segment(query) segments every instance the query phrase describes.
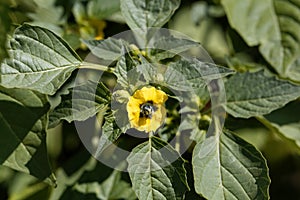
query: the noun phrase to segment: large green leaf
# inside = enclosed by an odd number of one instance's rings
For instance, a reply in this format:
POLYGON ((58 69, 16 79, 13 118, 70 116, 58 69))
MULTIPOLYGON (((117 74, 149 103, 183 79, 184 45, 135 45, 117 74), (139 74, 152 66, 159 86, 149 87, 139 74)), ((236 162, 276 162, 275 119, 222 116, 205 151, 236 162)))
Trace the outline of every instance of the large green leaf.
POLYGON ((54 182, 52 176, 47 157, 46 142, 46 131, 47 119, 46 114, 50 107, 45 96, 38 93, 27 90, 17 89, 6 89, 0 86, 0 128, 1 126, 0 143, 1 148, 0 155, 0 163, 16 170, 30 174, 42 180, 49 177, 51 178, 46 180, 54 182))
POLYGON ((133 189, 140 200, 151 199, 155 199, 159 200, 164 199, 182 199, 184 194, 189 188, 187 184, 186 173, 184 166, 184 161, 176 151, 167 143, 156 137, 151 137, 148 141, 141 144, 134 148, 131 153, 127 159, 128 163, 128 169, 131 180, 133 185, 133 189))
POLYGON ((280 75, 300 81, 299 63, 300 55, 300 34, 299 36, 300 28, 300 22, 299 18, 300 14, 300 2, 297 0, 268 0, 264 1, 256 0, 247 0, 243 1, 237 0, 221 0, 230 23, 233 28, 235 28, 250 46, 254 46, 259 45, 259 49, 264 57, 276 70, 280 75))
POLYGON ((193 160, 192 160, 196 192, 204 197, 208 199, 216 199, 220 200, 224 199, 241 199, 245 200, 260 199, 269 199, 268 193, 268 189, 270 182, 268 175, 268 170, 265 159, 262 157, 261 153, 248 143, 234 135, 225 131, 226 132, 209 137, 196 145, 193 154, 193 160))
POLYGON ((111 95, 109 89, 101 82, 97 83, 99 84, 89 81, 85 83, 74 87, 69 89, 69 94, 62 96, 62 100, 60 104, 50 113, 49 127, 53 127, 57 125, 61 120, 65 120, 71 122, 75 120, 79 121, 83 121, 93 116, 100 111, 103 112, 106 110, 108 105, 110 101, 111 95))
POLYGON ((180 4, 180 0, 151 0, 153 1, 145 0, 121 0, 121 7, 122 15, 124 16, 127 23, 131 29, 141 29, 145 33, 147 32, 147 28, 157 27, 161 27, 167 22, 168 22, 171 17, 180 4))
POLYGON ((81 63, 80 59, 76 54, 64 41, 49 30, 35 26, 23 25, 16 30, 10 42, 9 52, 10 58, 4 60, 0 67, 0 84, 8 88, 24 88, 36 90, 42 93, 49 94, 54 94, 69 77, 71 74, 81 63))
POLYGON ((6 2, 2 1, 0 3, 0 14, 1 12, 0 19, 0 27, 1 25, 0 34, 0 64, 4 58, 8 56, 8 54, 6 48, 7 34, 9 31, 10 27, 10 23, 11 21, 8 14, 9 8, 6 2))
POLYGON ((267 75, 264 71, 259 71, 254 73, 238 73, 229 78, 225 84, 226 92, 226 108, 227 112, 236 117, 249 118, 249 117, 267 114, 283 106, 287 103, 295 99, 300 96, 300 86, 291 83, 287 81, 281 80, 278 79, 274 76, 267 75))

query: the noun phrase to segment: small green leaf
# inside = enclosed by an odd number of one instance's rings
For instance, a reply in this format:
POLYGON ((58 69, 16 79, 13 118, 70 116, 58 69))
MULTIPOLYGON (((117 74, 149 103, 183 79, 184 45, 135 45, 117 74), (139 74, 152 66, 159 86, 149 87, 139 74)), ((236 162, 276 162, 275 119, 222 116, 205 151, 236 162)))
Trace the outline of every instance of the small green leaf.
POLYGON ((83 40, 82 42, 89 48, 93 55, 97 56, 99 58, 106 60, 111 60, 113 61, 119 59, 123 54, 122 50, 122 46, 127 44, 126 42, 120 39, 111 38, 111 37, 104 40, 83 40))
POLYGON ((281 134, 286 138, 289 140, 293 141, 293 142, 297 147, 299 151, 300 149, 300 133, 299 135, 300 129, 300 123, 293 123, 280 126, 276 124, 272 123, 271 123, 279 132, 281 134))
POLYGON ((209 137, 196 145, 193 154, 192 164, 193 168, 196 192, 204 197, 208 199, 216 199, 220 200, 224 199, 269 199, 268 190, 270 182, 266 162, 261 153, 248 143, 234 135, 226 131, 223 133, 209 137))
POLYGON ((121 11, 127 23, 131 29, 140 29, 146 33, 148 28, 156 27, 160 27, 164 25, 171 17, 180 4, 180 0, 170 0, 166 1, 158 0, 154 0, 150 1, 146 0, 121 0, 121 11))
POLYGON ((269 114, 265 116, 261 117, 257 117, 258 120, 268 128, 270 129, 272 133, 276 134, 287 144, 289 144, 290 149, 295 150, 295 152, 300 153, 300 137, 299 130, 300 132, 299 114, 300 108, 299 103, 300 102, 296 101, 287 105, 280 109, 276 110, 269 114))
POLYGON ((0 33, 0 64, 4 58, 8 57, 8 54, 6 48, 7 35, 10 29, 10 25, 11 21, 9 15, 8 16, 9 7, 5 1, 1 1, 0 4, 0 14, 1 12, 0 19, 0 28, 1 26, 0 33))
POLYGON ((238 73, 229 78, 225 84, 226 92, 226 108, 227 112, 236 117, 249 118, 249 117, 267 114, 283 106, 287 103, 299 97, 300 93, 300 86, 291 83, 287 81, 277 79, 275 76, 269 76, 263 71, 253 73, 238 73))
POLYGON ((102 134, 99 141, 97 148, 95 157, 96 157, 101 154, 103 150, 104 150, 110 145, 114 142, 121 136, 122 132, 118 125, 115 121, 114 114, 111 112, 109 112, 109 113, 105 115, 105 122, 102 127, 102 134))
POLYGON ((171 58, 180 53, 188 50, 192 48, 193 47, 199 47, 200 45, 199 43, 194 41, 182 38, 178 38, 171 36, 167 37, 162 37, 156 40, 153 46, 154 49, 151 50, 151 55, 152 55, 158 60, 162 60, 167 58, 171 58))
POLYGON ((266 1, 254 0, 247 0, 243 1, 235 0, 222 0, 221 2, 224 8, 230 23, 232 27, 236 29, 243 38, 244 38, 248 45, 253 46, 259 45, 259 49, 264 57, 274 68, 279 74, 285 77, 289 77, 299 81, 300 77, 299 70, 297 70, 297 64, 299 64, 300 54, 300 48, 299 44, 300 40, 300 23, 299 19, 300 13, 300 2, 293 0, 281 1, 283 0, 270 0, 266 1))
POLYGON ((4 165, 16 170, 30 174, 42 180, 46 179, 46 181, 55 182, 52 176, 47 156, 46 141, 46 132, 47 118, 46 114, 50 107, 48 102, 46 96, 40 94, 32 91, 20 89, 7 89, 0 86, 0 125, 1 129, 0 140, 0 145, 3 147, 0 153, 0 164, 4 165))
POLYGON ((205 88, 209 82, 214 79, 219 79, 235 72, 227 68, 216 65, 212 63, 208 63, 202 62, 196 59, 192 59, 190 60, 181 60, 170 64, 167 69, 164 75, 164 81, 167 85, 169 87, 175 90, 181 90, 185 91, 187 90, 194 89, 205 88))
POLYGON ((153 199, 158 199, 156 200, 165 199, 182 199, 184 194, 189 188, 187 183, 186 172, 184 166, 184 161, 176 151, 167 143, 156 137, 151 137, 148 141, 141 144, 134 148, 131 153, 127 159, 128 163, 128 169, 131 180, 133 185, 133 189, 140 200, 153 199))
POLYGON ((69 94, 62 96, 62 100, 60 104, 50 113, 49 127, 55 127, 61 120, 65 120, 71 122, 75 120, 79 121, 83 121, 95 115, 96 113, 105 111, 110 101, 111 95, 109 89, 101 82, 97 83, 99 84, 89 81, 85 83, 74 87, 69 89, 69 94))
POLYGON ((127 47, 125 46, 121 47, 122 55, 115 68, 114 73, 117 77, 117 81, 119 85, 120 86, 126 89, 130 92, 132 92, 134 91, 134 87, 138 81, 140 76, 140 73, 137 73, 136 69, 136 65, 137 66, 140 64, 139 61, 131 56, 127 47))
POLYGON ((35 90, 47 94, 54 94, 70 76, 72 72, 79 66, 81 62, 78 56, 64 41, 49 30, 35 26, 23 25, 16 30, 10 42, 9 53, 10 57, 4 60, 0 67, 0 84, 8 88, 23 88, 35 90))
POLYGON ((90 18, 102 19, 110 16, 116 12, 120 10, 120 0, 91 0, 93 1, 89 1, 87 5, 87 13, 90 18))

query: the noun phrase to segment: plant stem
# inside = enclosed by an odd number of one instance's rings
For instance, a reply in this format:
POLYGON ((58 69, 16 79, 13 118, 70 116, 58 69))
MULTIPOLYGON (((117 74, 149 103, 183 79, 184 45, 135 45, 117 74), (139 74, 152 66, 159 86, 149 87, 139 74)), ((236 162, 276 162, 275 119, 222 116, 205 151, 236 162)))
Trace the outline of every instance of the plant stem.
POLYGON ((98 64, 91 63, 87 62, 82 62, 80 66, 79 65, 79 69, 91 69, 95 70, 106 71, 111 73, 115 70, 113 68, 106 66, 98 64))
POLYGON ((178 152, 180 152, 180 142, 181 132, 179 131, 177 131, 176 135, 175 138, 176 136, 175 150, 178 152))

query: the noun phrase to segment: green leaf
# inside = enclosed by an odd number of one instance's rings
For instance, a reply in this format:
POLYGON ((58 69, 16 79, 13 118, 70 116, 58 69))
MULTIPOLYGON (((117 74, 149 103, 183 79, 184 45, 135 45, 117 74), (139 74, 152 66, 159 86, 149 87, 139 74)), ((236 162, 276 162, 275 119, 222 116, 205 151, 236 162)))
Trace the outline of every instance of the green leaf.
POLYGON ((0 34, 0 64, 4 58, 8 57, 8 54, 6 48, 7 35, 10 29, 10 25, 11 21, 9 15, 8 16, 9 7, 6 2, 2 1, 0 3, 0 14, 1 12, 0 19, 0 27, 1 25, 0 34))
POLYGON ((76 190, 81 193, 86 194, 92 193, 96 194, 97 198, 98 199, 102 200, 103 199, 124 199, 129 200, 136 199, 135 195, 132 189, 130 184, 122 180, 121 179, 121 172, 116 170, 114 170, 110 176, 104 181, 100 183, 98 182, 92 182, 80 184, 76 184, 73 189, 76 190))
POLYGON ((299 122, 297 123, 292 123, 280 126, 279 125, 274 123, 270 123, 277 131, 277 133, 284 137, 286 137, 284 138, 291 141, 298 150, 298 154, 300 151, 300 133, 299 135, 300 129, 300 124, 299 122))
POLYGON ((185 51, 189 50, 193 47, 199 47, 200 45, 199 43, 194 41, 182 38, 178 38, 171 36, 167 37, 162 37, 156 40, 155 41, 154 45, 154 49, 151 50, 151 55, 152 55, 158 60, 162 60, 167 58, 171 58, 175 56, 175 55, 185 51))
POLYGON ((89 1, 87 5, 87 13, 90 18, 102 19, 110 16, 116 12, 120 10, 120 0, 108 0, 110 1, 104 0, 91 0, 93 1, 89 1))
POLYGON ((128 170, 132 182, 133 188, 139 200, 150 199, 182 199, 184 194, 189 188, 187 182, 186 176, 186 172, 184 166, 184 161, 176 151, 167 143, 156 137, 151 137, 148 141, 141 144, 135 147, 127 159, 128 163, 128 170))
POLYGON ((74 87, 69 89, 69 94, 62 96, 62 100, 60 104, 50 113, 49 127, 55 127, 61 120, 65 120, 71 122, 75 120, 79 121, 83 121, 94 115, 99 112, 105 112, 110 101, 111 95, 109 89, 101 82, 97 83, 91 82, 93 81, 89 81, 85 83, 74 87))
POLYGON ((280 137, 282 141, 289 145, 288 147, 298 153, 300 153, 300 135, 299 133, 300 129, 299 116, 298 114, 300 110, 300 106, 298 100, 287 105, 280 109, 276 110, 269 114, 263 117, 257 117, 258 120, 268 128, 270 129, 272 133, 276 134, 280 137))
POLYGON ((180 90, 187 91, 185 90, 204 88, 210 81, 215 79, 219 79, 235 72, 227 68, 216 65, 212 63, 208 63, 202 62, 196 59, 191 59, 189 60, 181 60, 170 64, 167 69, 164 75, 164 81, 167 85, 169 87, 175 90, 180 90))
POLYGON ((161 27, 167 22, 168 22, 171 17, 180 4, 180 0, 170 0, 166 1, 158 0, 154 0, 150 1, 146 0, 121 0, 121 11, 127 23, 131 29, 141 29, 145 33, 147 32, 147 28, 157 27, 161 27))
POLYGON ((10 58, 4 60, 0 67, 0 84, 8 88, 23 88, 35 90, 47 94, 54 94, 70 76, 71 74, 81 63, 80 59, 77 55, 64 41, 49 30, 35 26, 23 25, 16 30, 10 42, 9 52, 10 58))
POLYGON ((267 75, 264 71, 259 71, 254 73, 238 73, 229 78, 225 84, 226 92, 226 108, 227 112, 236 117, 249 118, 249 117, 267 114, 283 106, 287 103, 299 97, 300 93, 300 86, 291 83, 287 81, 281 80, 278 79, 274 76, 267 75))
POLYGON ((134 87, 138 81, 140 76, 140 73, 137 73, 136 69, 136 65, 137 66, 140 64, 138 60, 134 58, 128 53, 129 51, 127 47, 125 46, 121 47, 122 55, 115 68, 114 73, 117 77, 117 81, 119 85, 120 86, 126 89, 130 92, 132 92, 134 91, 134 87))
POLYGON ((268 170, 266 162, 261 153, 248 143, 234 135, 226 131, 219 136, 219 134, 207 138, 203 141, 195 146, 192 162, 193 168, 196 192, 204 197, 208 199, 219 199, 217 200, 226 199, 269 199, 268 190, 270 182, 268 175, 268 170))
POLYGON ((290 124, 284 125, 280 127, 279 126, 279 131, 287 138, 294 141, 296 145, 300 148, 300 133, 299 135, 300 129, 300 124, 298 123, 294 123, 290 124))
POLYGON ((30 174, 42 180, 46 179, 46 181, 55 182, 54 178, 52 176, 47 156, 46 141, 46 132, 47 118, 46 114, 50 107, 48 102, 46 96, 32 91, 19 89, 7 89, 0 86, 0 125, 1 129, 0 140, 0 145, 3 147, 0 153, 0 164, 4 165, 16 170, 30 174))
POLYGON ((120 39, 116 39, 111 37, 104 40, 83 40, 82 42, 91 50, 92 54, 93 54, 99 58, 106 60, 112 60, 112 61, 116 60, 122 56, 122 46, 127 44, 126 43, 126 42, 120 39))
POLYGON ((98 143, 98 144, 95 157, 96 157, 102 153, 106 148, 114 142, 121 136, 122 132, 115 120, 114 115, 112 112, 109 112, 105 117, 105 122, 102 127, 102 134, 98 143))
POLYGON ((257 0, 248 0, 244 1, 234 0, 221 0, 230 23, 233 28, 237 30, 247 43, 248 45, 253 46, 259 45, 259 49, 264 57, 274 68, 279 74, 285 77, 290 77, 300 82, 300 71, 297 70, 300 56, 300 48, 299 44, 300 40, 300 23, 299 19, 300 13, 300 2, 296 0, 286 0, 288 1, 276 0, 263 1, 257 0))

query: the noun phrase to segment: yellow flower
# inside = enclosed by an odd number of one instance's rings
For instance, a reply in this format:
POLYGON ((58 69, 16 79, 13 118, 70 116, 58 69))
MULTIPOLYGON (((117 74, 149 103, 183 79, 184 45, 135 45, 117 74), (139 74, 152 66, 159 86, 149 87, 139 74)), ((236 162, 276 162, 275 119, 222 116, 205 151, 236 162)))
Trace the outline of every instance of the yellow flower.
POLYGON ((140 131, 144 131, 148 133, 150 132, 154 132, 163 124, 166 115, 166 111, 164 105, 168 97, 163 91, 159 90, 154 87, 144 87, 141 89, 136 91, 129 99, 127 104, 127 108, 128 116, 131 127, 136 129, 140 131))

